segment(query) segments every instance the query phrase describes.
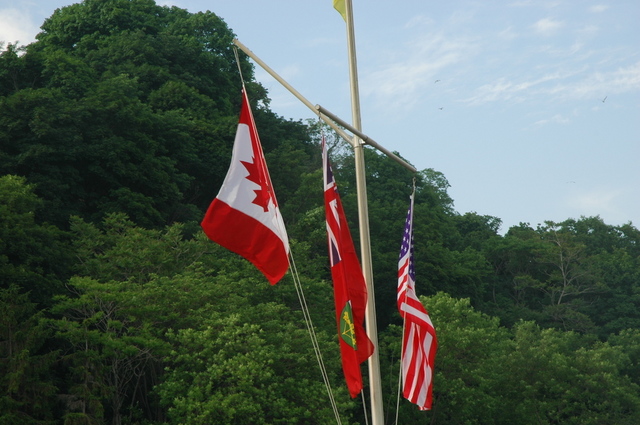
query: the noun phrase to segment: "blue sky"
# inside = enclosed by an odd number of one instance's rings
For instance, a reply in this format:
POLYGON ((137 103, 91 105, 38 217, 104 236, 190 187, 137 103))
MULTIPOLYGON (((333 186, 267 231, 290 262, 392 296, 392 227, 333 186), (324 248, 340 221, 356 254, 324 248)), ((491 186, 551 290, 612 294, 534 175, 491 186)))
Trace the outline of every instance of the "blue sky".
MULTIPOLYGON (((504 231, 520 222, 538 223, 599 215, 607 224, 618 225, 630 222, 640 228, 640 24, 640 3, 636 0, 595 1, 573 0, 437 1, 423 0, 353 0, 363 132, 388 149, 398 151, 419 169, 432 168, 443 173, 451 185, 449 192, 459 213, 472 212, 501 218, 504 231)), ((302 1, 298 0, 171 0, 157 3, 177 6, 193 12, 210 10, 223 18, 240 40, 311 102, 322 105, 345 120, 351 122, 345 24, 329 0, 302 1)), ((66 0, 0 0, 0 40, 31 43, 41 24, 57 8, 74 2, 66 0)), ((312 119, 316 116, 256 64, 257 77, 269 90, 272 110, 285 118, 312 119)))

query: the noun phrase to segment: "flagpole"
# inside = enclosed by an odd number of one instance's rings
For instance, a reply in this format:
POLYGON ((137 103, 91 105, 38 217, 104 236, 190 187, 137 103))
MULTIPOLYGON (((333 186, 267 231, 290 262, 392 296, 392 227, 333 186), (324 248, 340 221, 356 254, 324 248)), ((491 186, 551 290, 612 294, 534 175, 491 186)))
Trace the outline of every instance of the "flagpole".
MULTIPOLYGON (((370 137, 355 128, 325 108, 320 105, 316 105, 315 108, 320 114, 320 116, 324 119, 325 117, 340 125, 359 137, 364 144, 371 146, 388 156, 388 157, 412 172, 417 173, 417 169, 400 157, 382 146, 370 137)), ((348 140, 350 144, 354 145, 351 140, 348 140)))
POLYGON ((418 173, 417 169, 403 159, 382 146, 377 142, 367 135, 358 130, 325 108, 320 105, 314 105, 271 68, 252 51, 246 46, 238 40, 234 38, 233 43, 252 59, 277 81, 306 106, 317 115, 339 135, 343 139, 354 147, 354 142, 351 136, 345 133, 341 126, 359 137, 363 143, 373 147, 386 155, 413 173, 418 173))
MULTIPOLYGON (((367 198, 363 141, 355 133, 353 139, 359 219, 359 228, 362 268, 368 292, 368 300, 365 312, 366 329, 368 335, 374 346, 374 352, 368 360, 369 370, 370 398, 372 425, 383 425, 384 416, 380 373, 379 350, 373 279, 367 198)), ((358 80, 353 17, 351 0, 345 0, 345 17, 347 32, 347 38, 351 95, 352 125, 359 132, 362 128, 361 121, 358 80)))

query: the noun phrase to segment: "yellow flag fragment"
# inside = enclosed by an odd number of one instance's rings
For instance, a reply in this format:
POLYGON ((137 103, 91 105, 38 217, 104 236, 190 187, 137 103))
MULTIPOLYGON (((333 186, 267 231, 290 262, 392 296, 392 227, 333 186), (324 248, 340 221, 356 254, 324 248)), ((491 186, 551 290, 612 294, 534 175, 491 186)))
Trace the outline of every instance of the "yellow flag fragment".
POLYGON ((346 11, 345 0, 333 0, 333 5, 336 10, 340 13, 345 21, 346 23, 346 11))

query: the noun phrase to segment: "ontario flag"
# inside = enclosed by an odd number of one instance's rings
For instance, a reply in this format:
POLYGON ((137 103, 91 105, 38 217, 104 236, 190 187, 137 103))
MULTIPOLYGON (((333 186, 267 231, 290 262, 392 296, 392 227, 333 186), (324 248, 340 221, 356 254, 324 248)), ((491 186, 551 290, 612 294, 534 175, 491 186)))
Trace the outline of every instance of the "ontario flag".
POLYGON ((287 233, 279 209, 246 93, 243 88, 242 106, 229 169, 218 195, 211 203, 201 224, 204 231, 211 240, 249 260, 262 272, 272 285, 278 282, 285 274, 289 265, 288 257, 289 249, 287 233))
POLYGON ((367 291, 364 276, 355 250, 332 171, 328 158, 326 145, 323 138, 323 158, 324 196, 330 265, 334 289, 334 295, 339 342, 344 375, 351 397, 356 397, 362 389, 363 385, 360 364, 372 355, 374 347, 367 335, 364 326, 364 319, 367 300, 367 291))
POLYGON ((403 341, 402 346, 401 361, 403 388, 403 396, 411 402, 418 405, 420 410, 430 410, 432 402, 432 384, 435 358, 437 347, 436 331, 427 312, 417 296, 415 290, 415 272, 413 254, 413 215, 414 197, 412 193, 410 205, 407 215, 401 247, 398 266, 398 276, 397 303, 400 314, 404 320, 403 341))

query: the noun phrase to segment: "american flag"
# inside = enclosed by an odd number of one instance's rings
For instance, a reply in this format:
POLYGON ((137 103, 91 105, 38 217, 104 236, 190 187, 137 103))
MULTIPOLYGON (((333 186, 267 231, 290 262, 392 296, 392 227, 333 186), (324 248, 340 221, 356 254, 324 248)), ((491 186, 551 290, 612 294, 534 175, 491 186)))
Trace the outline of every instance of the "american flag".
POLYGON ((407 215, 401 247, 398 265, 398 283, 397 302, 399 311, 404 320, 403 342, 401 360, 403 388, 403 396, 423 410, 431 409, 432 399, 432 383, 437 342, 435 329, 426 310, 419 300, 415 292, 415 274, 413 254, 413 193, 407 215))

